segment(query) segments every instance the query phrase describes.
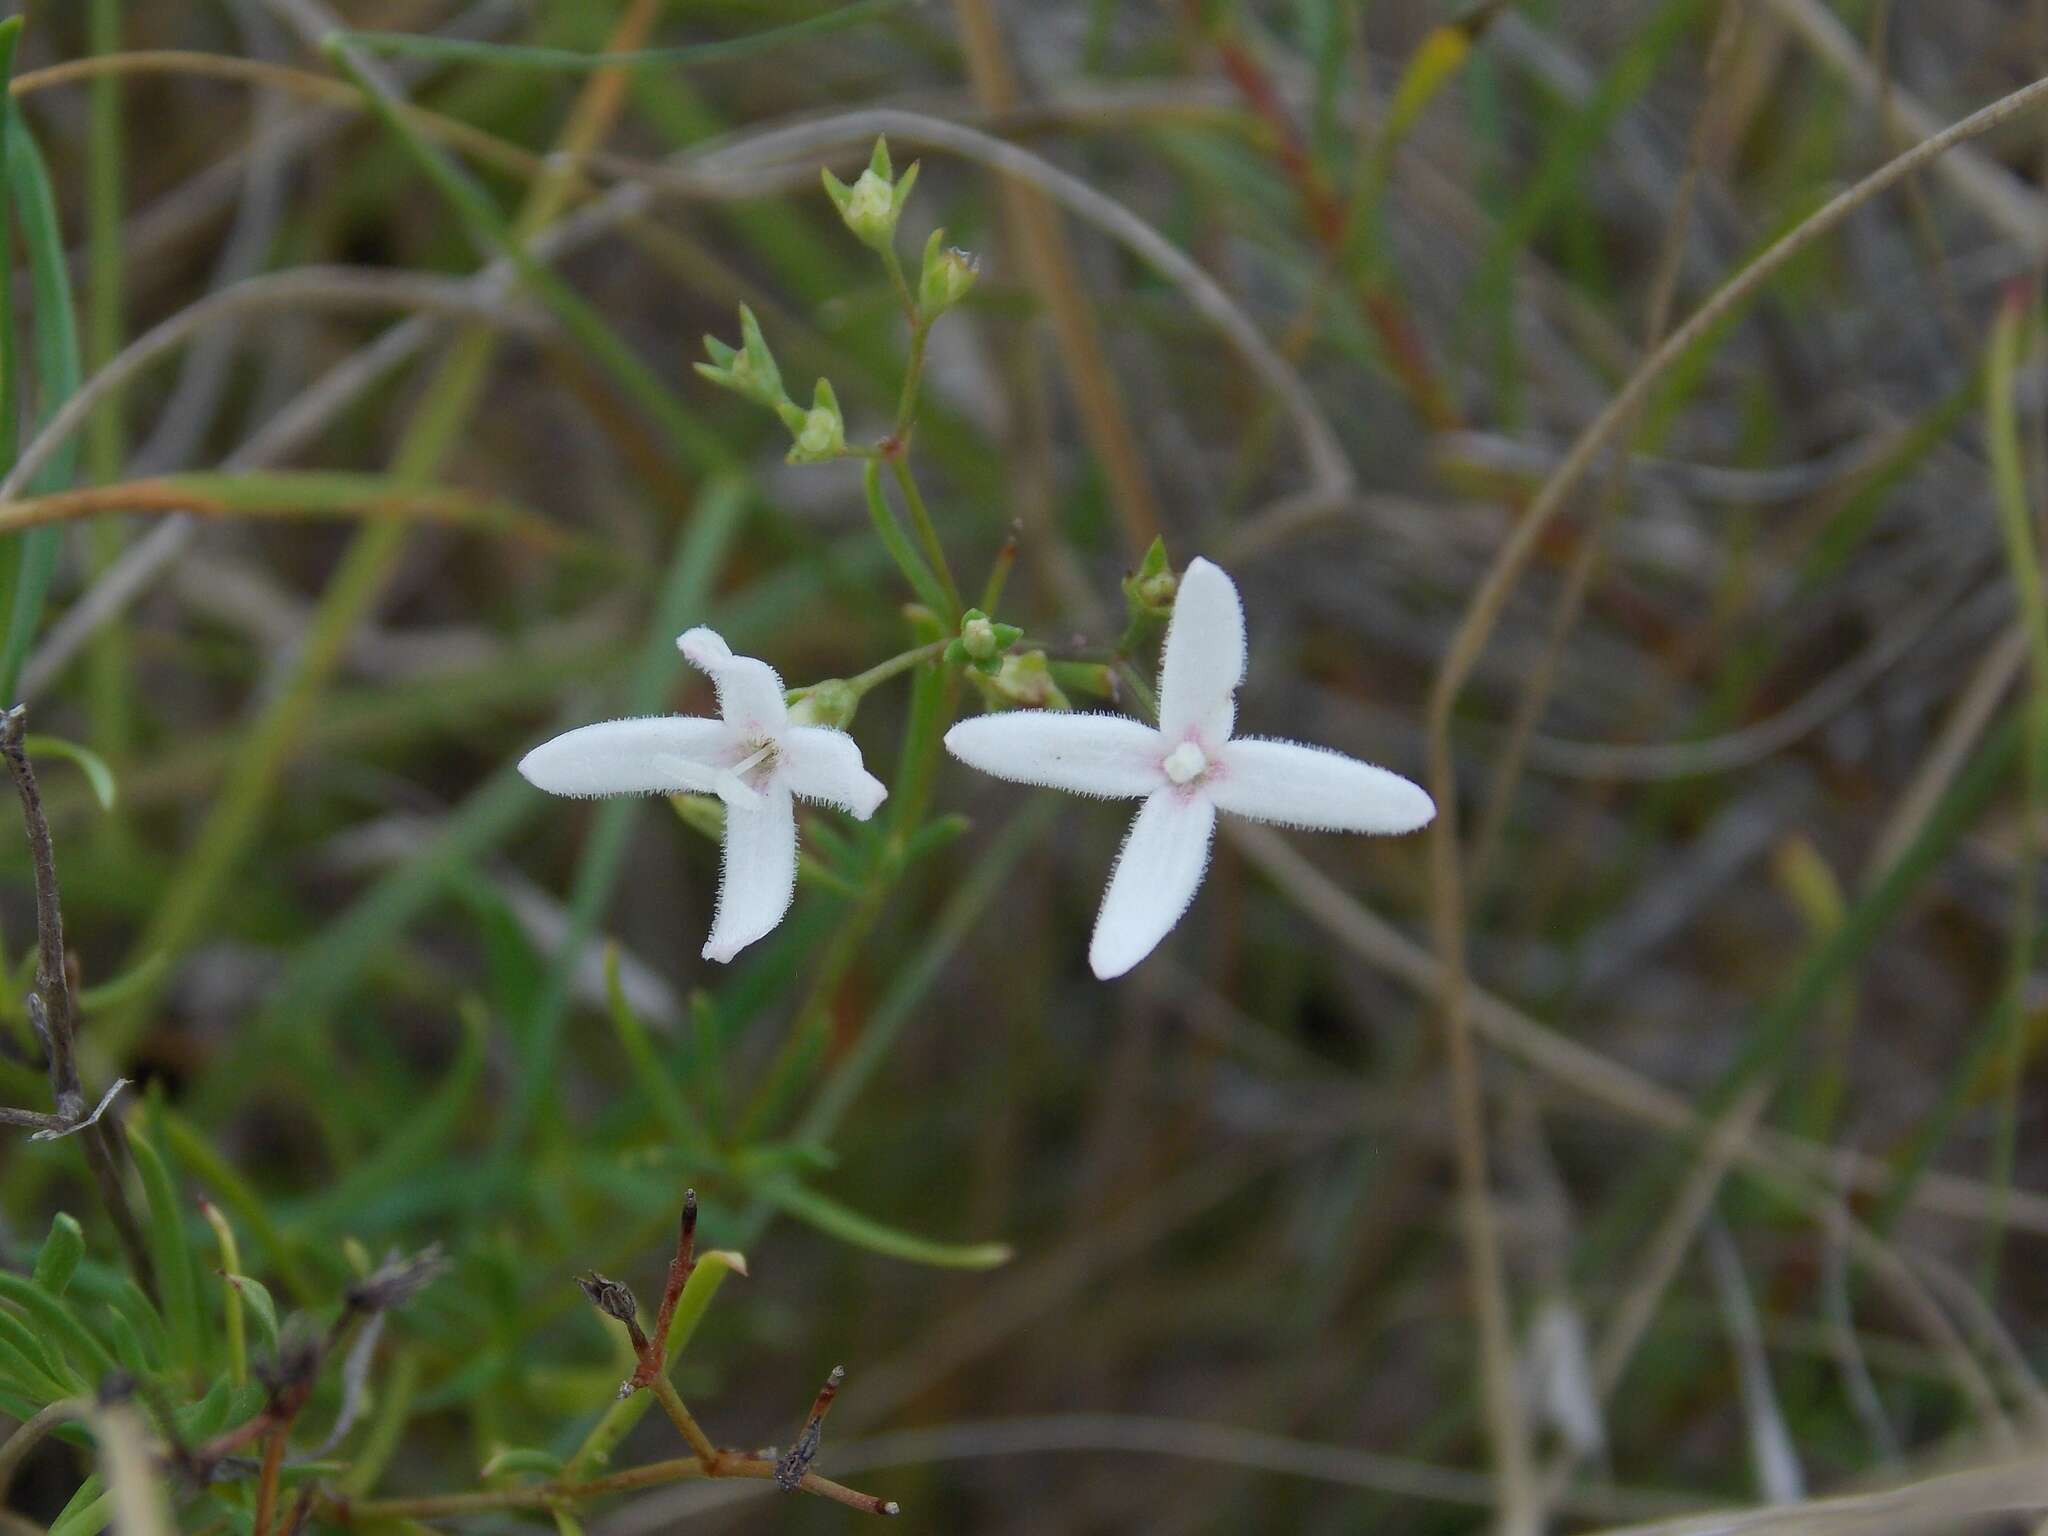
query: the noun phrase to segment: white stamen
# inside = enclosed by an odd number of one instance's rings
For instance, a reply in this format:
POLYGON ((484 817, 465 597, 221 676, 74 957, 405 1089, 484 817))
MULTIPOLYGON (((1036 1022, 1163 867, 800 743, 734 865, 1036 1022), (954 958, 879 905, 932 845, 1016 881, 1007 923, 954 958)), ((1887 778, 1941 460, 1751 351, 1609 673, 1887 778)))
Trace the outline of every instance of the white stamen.
POLYGON ((1192 741, 1184 741, 1165 757, 1163 768, 1169 780, 1176 785, 1185 785, 1195 780, 1207 771, 1209 762, 1201 747, 1192 741))
POLYGON ((758 808, 763 798, 746 782, 745 775, 775 754, 773 744, 763 744, 748 757, 717 775, 717 793, 729 806, 742 809, 758 808))

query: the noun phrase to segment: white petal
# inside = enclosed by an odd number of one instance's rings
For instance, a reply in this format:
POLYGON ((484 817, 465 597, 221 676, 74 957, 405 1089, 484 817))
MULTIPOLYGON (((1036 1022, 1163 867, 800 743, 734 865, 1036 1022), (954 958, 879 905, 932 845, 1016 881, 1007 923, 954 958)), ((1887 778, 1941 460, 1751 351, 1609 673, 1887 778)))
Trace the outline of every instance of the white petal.
POLYGON ((1204 794, 1176 788, 1158 790, 1145 800, 1133 822, 1105 894, 1091 943, 1089 959, 1096 977, 1107 980, 1123 974, 1147 956, 1187 910, 1206 870, 1216 811, 1204 794))
POLYGON ((1327 749, 1282 741, 1243 737, 1225 744, 1219 767, 1204 784, 1220 810, 1258 820, 1306 829, 1390 834, 1412 832, 1434 819, 1435 807, 1427 792, 1397 774, 1327 749))
POLYGON ((595 796, 631 793, 670 793, 707 787, 700 779, 728 753, 731 733, 723 721, 681 716, 655 716, 604 722, 571 730, 530 751, 519 764, 520 772, 539 788, 560 795, 595 796))
POLYGON ((886 797, 887 787, 865 770, 860 748, 845 731, 814 726, 788 727, 782 737, 778 760, 780 777, 797 796, 842 808, 860 820, 867 820, 886 797))
POLYGON ((726 723, 754 741, 770 740, 783 729, 786 719, 783 683, 772 667, 757 659, 735 655, 719 634, 702 626, 686 631, 676 642, 684 657, 713 679, 726 723))
POLYGON ((1138 721, 1116 715, 1040 710, 1019 710, 980 716, 953 725, 943 742, 959 761, 1003 779, 1091 795, 1122 798, 1149 794, 1165 782, 1161 761, 1165 751, 1159 733, 1138 721))
POLYGON ((1245 674, 1247 651, 1243 609, 1232 578, 1208 560, 1198 558, 1189 563, 1180 580, 1164 645, 1159 695, 1161 733, 1172 744, 1197 733, 1212 750, 1228 739, 1234 722, 1234 694, 1245 674))
POLYGON ((793 896, 797 865, 795 819, 789 790, 777 780, 772 780, 761 794, 758 807, 748 808, 727 804, 723 847, 723 869, 714 922, 702 952, 705 959, 728 963, 740 950, 771 932, 786 914, 793 896))

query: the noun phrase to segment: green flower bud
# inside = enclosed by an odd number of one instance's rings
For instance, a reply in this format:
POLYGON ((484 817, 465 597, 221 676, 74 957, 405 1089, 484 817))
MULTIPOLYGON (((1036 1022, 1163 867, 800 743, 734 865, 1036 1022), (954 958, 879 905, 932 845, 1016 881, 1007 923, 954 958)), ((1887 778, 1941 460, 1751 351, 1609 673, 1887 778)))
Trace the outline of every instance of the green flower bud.
POLYGON ((927 318, 937 315, 959 303, 973 287, 979 274, 979 259, 958 248, 942 248, 943 230, 933 230, 925 248, 919 286, 920 307, 927 318))
POLYGON ((880 252, 892 246, 900 217, 916 179, 920 167, 914 162, 899 180, 894 179, 885 138, 878 138, 869 166, 851 187, 840 181, 827 169, 821 173, 824 187, 850 231, 864 244, 880 252))
POLYGON ((828 679, 804 689, 788 711, 791 724, 821 726, 844 730, 853 720, 860 702, 860 694, 844 679, 828 679))
POLYGON ((997 647, 993 625, 983 616, 977 612, 962 622, 961 637, 964 648, 970 657, 978 661, 986 661, 996 654, 997 647))
POLYGON ((777 408, 788 399, 777 366, 754 315, 746 305, 740 307, 742 345, 737 349, 709 335, 703 339, 711 362, 695 364, 696 371, 708 380, 766 407, 777 408))
POLYGON ((785 421, 790 424, 795 440, 787 456, 790 463, 819 463, 839 457, 846 449, 843 417, 833 389, 828 380, 820 378, 815 387, 813 404, 808 412, 801 413, 800 420, 792 420, 794 409, 782 413, 785 421))
POLYGON ((1118 647, 1127 654, 1133 652, 1170 617, 1178 586, 1178 579, 1168 561, 1163 539, 1156 536, 1136 571, 1126 574, 1122 583, 1128 621, 1118 647))
POLYGON ((1170 612, 1179 582, 1169 563, 1162 538, 1155 537, 1137 570, 1126 577, 1123 584, 1127 603, 1133 617, 1163 618, 1170 612))
POLYGON ((962 616, 958 636, 948 645, 944 654, 945 660, 953 665, 968 666, 987 676, 994 676, 1001 671, 1003 654, 1022 637, 1019 627, 992 620, 979 609, 969 609, 962 616))

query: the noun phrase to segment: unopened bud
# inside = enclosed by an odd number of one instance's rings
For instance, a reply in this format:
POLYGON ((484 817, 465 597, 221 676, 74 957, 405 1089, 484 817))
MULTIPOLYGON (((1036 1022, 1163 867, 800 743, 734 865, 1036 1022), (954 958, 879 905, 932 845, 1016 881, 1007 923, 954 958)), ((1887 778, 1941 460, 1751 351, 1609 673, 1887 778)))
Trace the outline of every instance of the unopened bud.
POLYGON ((1000 671, 1002 655, 1021 638, 1022 632, 1018 627, 993 620, 979 609, 969 609, 962 616, 958 636, 946 647, 945 659, 954 665, 971 666, 985 675, 993 676, 1000 671))
POLYGON ((744 304, 740 308, 742 343, 737 349, 708 334, 704 339, 709 362, 695 363, 696 371, 708 380, 774 410, 788 401, 778 368, 752 311, 744 304))
MULTIPOLYGON (((818 463, 835 458, 844 453, 846 447, 843 417, 830 381, 820 378, 815 386, 813 406, 791 425, 795 440, 787 457, 790 463, 818 463)), ((794 413, 784 412, 787 421, 794 413)))
POLYGON ((935 316, 959 303, 973 287, 979 275, 979 259, 966 251, 942 246, 943 230, 934 230, 925 247, 919 285, 920 307, 927 318, 935 316))
POLYGON ((977 616, 963 623, 961 630, 963 646, 969 656, 976 660, 987 660, 995 654, 997 649, 994 627, 986 617, 977 616))
POLYGON ((790 706, 789 719, 792 724, 824 726, 828 728, 843 729, 852 722, 858 708, 861 696, 846 680, 830 679, 811 686, 790 706))
POLYGON ((917 177, 918 165, 913 163, 899 181, 894 178, 885 139, 878 139, 869 166, 850 187, 825 170, 822 174, 823 185, 850 231, 864 244, 881 252, 892 245, 900 216, 917 177))

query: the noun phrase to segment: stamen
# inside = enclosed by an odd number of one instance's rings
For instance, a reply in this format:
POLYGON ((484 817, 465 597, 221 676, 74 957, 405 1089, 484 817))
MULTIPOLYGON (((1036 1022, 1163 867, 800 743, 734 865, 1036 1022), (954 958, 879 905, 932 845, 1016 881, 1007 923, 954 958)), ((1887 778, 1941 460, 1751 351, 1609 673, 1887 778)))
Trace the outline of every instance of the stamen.
POLYGON ((757 808, 762 802, 762 796, 745 781, 745 775, 774 755, 774 747, 771 743, 760 746, 750 756, 717 775, 717 793, 729 806, 740 809, 757 808))

